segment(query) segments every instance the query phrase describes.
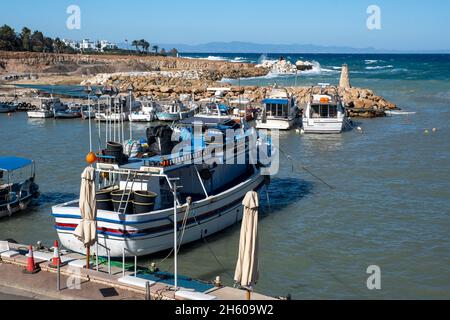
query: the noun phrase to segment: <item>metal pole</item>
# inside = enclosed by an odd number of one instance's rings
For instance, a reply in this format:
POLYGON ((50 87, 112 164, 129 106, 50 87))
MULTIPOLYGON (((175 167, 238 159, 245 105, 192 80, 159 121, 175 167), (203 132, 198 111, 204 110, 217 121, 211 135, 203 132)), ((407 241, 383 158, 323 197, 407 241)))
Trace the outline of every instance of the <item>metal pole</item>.
POLYGON ((137 256, 135 256, 134 271, 134 275, 136 279, 137 276, 137 256))
POLYGON ((57 270, 57 291, 60 291, 61 290, 60 281, 60 264, 58 261, 57 270))
POLYGON ((98 257, 99 253, 99 249, 98 242, 96 244, 96 270, 98 273, 99 269, 99 261, 98 257))
POLYGON ((111 274, 111 261, 110 252, 108 248, 106 248, 108 257, 108 274, 111 274))
POLYGON ((124 278, 125 276, 125 248, 123 248, 122 263, 123 261, 122 274, 124 278))
POLYGON ((176 198, 177 190, 177 184, 175 180, 173 183, 174 209, 174 282, 175 290, 179 289, 178 288, 178 272, 177 267, 178 269, 177 262, 178 245, 177 242, 177 196, 176 198))
POLYGON ((146 300, 151 300, 151 298, 150 285, 148 281, 146 283, 146 300))
POLYGON ((90 99, 90 95, 88 92, 88 101, 89 123, 89 136, 90 148, 90 152, 92 152, 92 131, 91 118, 91 114, 90 99))
MULTIPOLYGON (((132 95, 130 90, 129 96, 130 100, 129 111, 130 116, 131 116, 132 110, 132 95)), ((132 135, 132 131, 131 120, 130 123, 130 140, 131 142, 133 138, 132 135)))
MULTIPOLYGON (((101 123, 102 122, 98 121, 98 131, 99 147, 99 151, 101 148, 101 123)), ((101 111, 100 108, 100 97, 98 97, 98 113, 99 115, 101 111)))

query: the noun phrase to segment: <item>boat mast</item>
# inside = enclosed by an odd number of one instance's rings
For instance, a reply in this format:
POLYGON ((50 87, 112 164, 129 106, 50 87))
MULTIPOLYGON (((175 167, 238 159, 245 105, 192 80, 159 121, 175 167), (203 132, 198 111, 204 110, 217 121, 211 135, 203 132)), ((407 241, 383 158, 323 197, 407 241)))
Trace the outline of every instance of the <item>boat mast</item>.
MULTIPOLYGON (((130 84, 127 89, 129 94, 129 104, 130 102, 129 109, 129 114, 131 117, 132 111, 132 93, 134 90, 134 88, 132 84, 130 84)), ((131 120, 129 126, 130 132, 130 136, 129 140, 132 141, 133 137, 132 132, 132 125, 131 120)))
POLYGON ((90 152, 92 152, 93 151, 92 146, 92 133, 91 116, 91 112, 90 99, 90 95, 92 92, 92 88, 88 85, 85 89, 86 94, 87 92, 88 100, 88 106, 89 124, 89 138, 90 152))

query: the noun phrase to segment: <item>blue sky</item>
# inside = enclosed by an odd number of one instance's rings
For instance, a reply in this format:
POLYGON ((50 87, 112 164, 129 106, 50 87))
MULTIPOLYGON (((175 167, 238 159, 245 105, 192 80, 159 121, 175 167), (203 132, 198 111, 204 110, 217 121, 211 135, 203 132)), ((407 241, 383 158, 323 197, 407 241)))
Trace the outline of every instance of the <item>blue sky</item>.
POLYGON ((84 38, 112 40, 116 42, 144 38, 153 43, 170 43, 197 44, 216 41, 239 41, 275 44, 308 44, 337 46, 368 47, 393 50, 450 50, 450 0, 409 1, 405 0, 313 0, 309 1, 291 0, 220 0, 173 0, 169 1, 121 0, 104 1, 100 0, 16 0, 14 1, 2 1, 0 12, 0 24, 6 23, 18 29, 25 25, 33 29, 38 29, 53 37, 57 36, 78 40, 84 38), (366 26, 367 15, 366 10, 370 4, 376 4, 381 8, 382 30, 369 31, 366 26), (67 30, 66 25, 67 15, 66 10, 72 3, 81 7, 81 30, 67 30))

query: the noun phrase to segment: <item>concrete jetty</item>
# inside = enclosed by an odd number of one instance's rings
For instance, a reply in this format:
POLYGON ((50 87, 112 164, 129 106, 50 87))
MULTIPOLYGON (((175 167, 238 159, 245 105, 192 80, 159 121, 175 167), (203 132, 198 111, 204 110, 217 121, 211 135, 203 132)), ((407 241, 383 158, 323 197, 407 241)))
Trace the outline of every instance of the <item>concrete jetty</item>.
MULTIPOLYGON (((41 249, 35 248, 34 253, 35 263, 42 269, 39 273, 32 275, 22 273, 27 265, 27 245, 8 243, 6 249, 4 244, 0 251, 0 292, 7 293, 15 295, 20 291, 20 296, 36 299, 67 300, 147 300, 206 300, 246 300, 246 292, 238 289, 224 286, 215 287, 205 292, 195 292, 191 289, 181 288, 176 292, 171 285, 160 282, 148 281, 148 288, 145 280, 134 276, 134 272, 126 271, 116 266, 110 266, 106 263, 96 265, 95 258, 90 270, 84 268, 86 257, 73 253, 67 253, 61 254, 62 265, 60 269, 60 291, 57 287, 57 271, 49 266, 49 261, 54 254, 47 249, 41 249)), ((277 299, 256 293, 252 295, 252 300, 275 300, 277 299)))

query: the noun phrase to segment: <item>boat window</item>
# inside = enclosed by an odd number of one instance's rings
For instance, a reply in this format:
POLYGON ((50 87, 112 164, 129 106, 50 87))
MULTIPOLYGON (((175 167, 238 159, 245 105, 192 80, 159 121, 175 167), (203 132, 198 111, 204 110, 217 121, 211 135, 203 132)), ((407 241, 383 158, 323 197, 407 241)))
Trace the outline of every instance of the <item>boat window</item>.
POLYGON ((329 118, 337 118, 337 106, 329 106, 329 118))
POLYGON ((313 118, 337 118, 337 106, 335 105, 312 105, 311 108, 311 113, 310 117, 313 118))
POLYGON ((318 105, 312 105, 311 108, 311 118, 320 118, 320 106, 318 105))

